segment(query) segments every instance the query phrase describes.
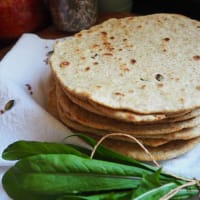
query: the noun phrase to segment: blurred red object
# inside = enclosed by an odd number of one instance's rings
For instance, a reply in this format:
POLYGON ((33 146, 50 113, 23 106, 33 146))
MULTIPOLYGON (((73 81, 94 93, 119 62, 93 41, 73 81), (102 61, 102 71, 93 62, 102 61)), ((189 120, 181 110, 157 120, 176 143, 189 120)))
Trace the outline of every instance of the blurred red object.
POLYGON ((48 13, 45 6, 43 1, 41 0, 1 0, 0 3, 0 40, 4 42, 16 39, 22 34, 26 32, 32 32, 37 30, 40 28, 44 27, 48 22, 48 13))

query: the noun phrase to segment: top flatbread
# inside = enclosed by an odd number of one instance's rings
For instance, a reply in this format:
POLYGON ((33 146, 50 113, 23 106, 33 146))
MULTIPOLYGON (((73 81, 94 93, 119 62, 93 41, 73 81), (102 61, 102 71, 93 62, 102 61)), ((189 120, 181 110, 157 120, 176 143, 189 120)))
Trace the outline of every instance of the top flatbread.
POLYGON ((131 111, 144 114, 155 113, 176 113, 194 109, 200 106, 200 85, 199 81, 200 73, 200 22, 188 18, 180 15, 170 14, 154 14, 154 15, 131 17, 120 19, 111 19, 88 30, 83 31, 75 35, 72 39, 58 42, 55 46, 54 52, 50 59, 51 66, 55 76, 65 90, 80 98, 111 108, 131 111))

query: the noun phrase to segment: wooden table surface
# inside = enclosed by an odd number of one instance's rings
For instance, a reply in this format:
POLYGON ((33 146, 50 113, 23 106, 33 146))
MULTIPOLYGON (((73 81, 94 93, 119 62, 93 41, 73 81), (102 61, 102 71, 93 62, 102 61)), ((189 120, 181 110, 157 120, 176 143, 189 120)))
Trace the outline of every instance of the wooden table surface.
MULTIPOLYGON (((54 26, 52 25, 49 26, 37 32, 36 33, 36 34, 45 39, 54 39, 69 36, 73 34, 71 33, 62 32, 57 30, 56 30, 54 26)), ((125 13, 104 13, 100 15, 99 16, 97 23, 97 24, 102 22, 110 18, 116 17, 114 18, 120 18, 130 16, 135 14, 125 13)), ((15 43, 17 41, 15 41, 10 44, 6 46, 2 49, 0 51, 0 60, 4 57, 6 53, 10 50, 15 43)))

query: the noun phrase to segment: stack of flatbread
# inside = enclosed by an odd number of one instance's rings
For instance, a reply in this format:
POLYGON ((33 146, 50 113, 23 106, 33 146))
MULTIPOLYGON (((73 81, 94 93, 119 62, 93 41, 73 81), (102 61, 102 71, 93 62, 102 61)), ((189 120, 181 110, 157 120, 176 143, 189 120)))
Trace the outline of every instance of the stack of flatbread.
MULTIPOLYGON (((180 15, 172 14, 153 14, 153 15, 130 17, 119 19, 111 19, 101 24, 75 34, 73 38, 57 42, 50 58, 50 63, 53 74, 53 82, 49 94, 49 111, 66 125, 76 132, 82 132, 95 138, 99 138, 109 133, 124 133, 135 137, 146 146, 156 160, 164 160, 176 157, 188 151, 200 142, 200 22, 180 15)), ((105 141, 106 145, 120 152, 140 160, 147 161, 152 159, 141 148, 138 144, 126 137, 114 137, 105 141)))

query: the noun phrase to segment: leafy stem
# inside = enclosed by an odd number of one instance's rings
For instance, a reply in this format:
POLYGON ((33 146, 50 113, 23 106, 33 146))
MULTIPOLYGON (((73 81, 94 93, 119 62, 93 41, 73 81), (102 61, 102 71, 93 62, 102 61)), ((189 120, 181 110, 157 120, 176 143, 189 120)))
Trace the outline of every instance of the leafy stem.
MULTIPOLYGON (((198 185, 200 181, 194 180, 186 180, 163 172, 161 168, 154 167, 145 163, 133 159, 113 151, 101 145, 97 148, 93 159, 90 158, 91 150, 77 145, 41 142, 29 141, 17 141, 6 148, 1 156, 8 160, 17 160, 16 164, 9 169, 4 175, 2 179, 3 187, 10 197, 16 200, 23 200, 27 199, 34 200, 63 200, 68 199, 73 200, 130 200, 132 199, 141 200, 174 199, 186 199, 198 194, 199 190, 198 185)), ((82 134, 77 135, 94 148, 96 141, 82 134)))

